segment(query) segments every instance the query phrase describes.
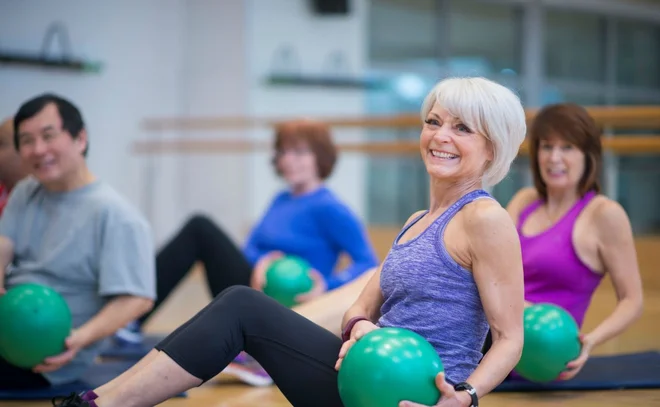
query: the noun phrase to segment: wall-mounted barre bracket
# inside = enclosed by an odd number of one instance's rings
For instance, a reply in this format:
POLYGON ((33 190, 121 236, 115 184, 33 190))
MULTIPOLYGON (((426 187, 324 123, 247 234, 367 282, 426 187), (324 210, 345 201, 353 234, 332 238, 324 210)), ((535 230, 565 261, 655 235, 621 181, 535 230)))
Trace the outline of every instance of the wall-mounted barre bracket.
POLYGON ((331 76, 311 75, 287 74, 273 74, 266 77, 266 83, 271 86, 287 86, 310 87, 316 86, 319 87, 339 88, 354 89, 382 89, 388 86, 386 81, 379 79, 375 79, 352 77, 331 76))
POLYGON ((87 61, 75 59, 63 58, 51 58, 38 55, 31 55, 26 53, 10 52, 6 52, 0 51, 0 65, 9 65, 31 67, 62 70, 86 73, 99 73, 103 65, 99 62, 87 61))
POLYGON ((99 73, 102 68, 102 64, 97 61, 90 61, 79 58, 72 57, 72 48, 67 27, 63 22, 53 22, 48 26, 43 39, 41 50, 37 52, 0 51, 0 65, 6 65, 71 71, 85 73, 99 73), (54 42, 58 40, 60 47, 60 56, 48 56, 54 53, 51 49, 54 42))

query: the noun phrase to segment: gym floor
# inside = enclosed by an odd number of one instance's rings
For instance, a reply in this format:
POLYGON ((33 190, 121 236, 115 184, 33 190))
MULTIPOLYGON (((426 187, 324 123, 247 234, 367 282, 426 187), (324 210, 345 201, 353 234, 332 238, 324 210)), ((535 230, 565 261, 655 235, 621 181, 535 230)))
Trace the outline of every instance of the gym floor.
MULTIPOLYGON (((576 407, 613 407, 639 405, 660 405, 660 390, 588 392, 564 392, 539 394, 519 393, 508 393, 492 394, 485 397, 480 404, 487 407, 516 407, 553 406, 576 407)), ((276 387, 256 388, 242 384, 220 374, 217 379, 190 391, 187 399, 173 399, 161 405, 165 407, 196 407, 200 406, 245 407, 249 406, 270 407, 285 407, 290 405, 276 387)), ((146 328, 150 332, 169 332, 185 321, 205 305, 210 298, 205 287, 205 282, 199 270, 195 270, 171 297, 146 328)), ((595 350, 594 354, 613 354, 653 349, 657 349, 657 339, 660 334, 660 293, 656 288, 645 293, 645 309, 642 318, 625 334, 595 350)), ((608 279, 601 286, 594 299, 584 327, 589 329, 611 311, 615 303, 615 297, 608 279)), ((52 405, 49 401, 39 402, 0 402, 0 407, 17 406, 32 407, 52 405)))

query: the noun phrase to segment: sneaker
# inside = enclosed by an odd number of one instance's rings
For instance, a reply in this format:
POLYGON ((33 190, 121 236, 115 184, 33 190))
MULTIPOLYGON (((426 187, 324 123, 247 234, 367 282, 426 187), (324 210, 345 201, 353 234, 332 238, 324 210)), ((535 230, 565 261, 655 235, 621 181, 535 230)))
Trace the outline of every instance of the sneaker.
POLYGON ((55 407, 90 407, 90 403, 89 403, 82 398, 80 394, 75 393, 71 393, 68 397, 57 397, 52 399, 52 405, 55 407))
POLYGON ((259 363, 250 356, 244 352, 241 352, 223 371, 222 373, 231 375, 248 384, 254 386, 268 386, 273 384, 273 380, 263 368, 259 364, 259 363))
POLYGON ((143 341, 143 337, 140 326, 137 321, 133 321, 124 327, 119 329, 114 336, 115 342, 120 345, 140 345, 143 341))

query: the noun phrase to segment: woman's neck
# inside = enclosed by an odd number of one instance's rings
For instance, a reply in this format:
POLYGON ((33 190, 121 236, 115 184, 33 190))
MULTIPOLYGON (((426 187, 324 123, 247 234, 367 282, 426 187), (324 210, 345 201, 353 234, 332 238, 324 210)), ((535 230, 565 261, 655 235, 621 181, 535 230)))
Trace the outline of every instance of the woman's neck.
POLYGON ((482 183, 478 180, 468 182, 458 183, 451 181, 433 179, 432 177, 430 187, 430 200, 429 213, 443 212, 450 206, 459 200, 463 196, 468 193, 482 188, 482 183))
POLYGON ((555 190, 547 189, 547 198, 544 205, 549 218, 554 221, 558 219, 571 209, 570 208, 580 199, 579 192, 575 189, 555 190))
POLYGON ((320 188, 322 184, 321 180, 313 180, 311 181, 291 186, 291 191, 293 195, 304 195, 314 191, 320 188))

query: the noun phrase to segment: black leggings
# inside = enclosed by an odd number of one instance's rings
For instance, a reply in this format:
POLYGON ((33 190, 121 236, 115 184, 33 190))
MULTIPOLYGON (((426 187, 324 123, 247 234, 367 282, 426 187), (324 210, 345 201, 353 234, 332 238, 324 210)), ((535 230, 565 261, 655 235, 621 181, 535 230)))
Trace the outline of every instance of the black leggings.
POLYGON ((241 251, 227 235, 210 220, 206 217, 198 215, 191 218, 183 227, 159 252, 156 259, 157 298, 151 311, 140 318, 139 322, 143 325, 188 273, 198 260, 203 263, 209 288, 212 296, 214 297, 228 287, 235 285, 242 285, 249 286, 252 272, 252 267, 241 251))
POLYGON ((41 374, 35 373, 30 370, 18 368, 1 358, 0 359, 0 390, 25 390, 49 387, 50 384, 41 374))
POLYGON ((190 374, 206 382, 218 374, 242 351, 249 353, 266 370, 280 390, 294 407, 338 407, 342 406, 337 387, 337 372, 334 368, 342 342, 337 336, 263 294, 248 287, 236 286, 224 291, 196 315, 163 340, 156 348, 165 353, 190 374))

